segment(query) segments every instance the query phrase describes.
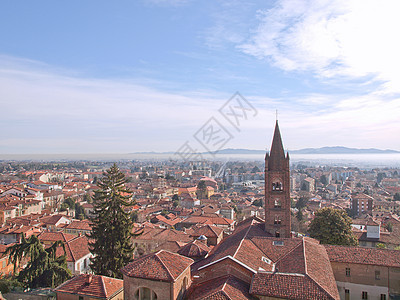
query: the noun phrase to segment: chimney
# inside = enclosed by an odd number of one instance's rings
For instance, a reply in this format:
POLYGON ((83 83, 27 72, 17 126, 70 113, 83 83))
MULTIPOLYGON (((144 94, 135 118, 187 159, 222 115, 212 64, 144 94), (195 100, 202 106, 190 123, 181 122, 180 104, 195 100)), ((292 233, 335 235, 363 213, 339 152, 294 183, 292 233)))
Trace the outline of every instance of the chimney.
POLYGON ((88 274, 87 278, 86 279, 86 284, 89 285, 90 285, 93 279, 93 275, 92 274, 88 274))

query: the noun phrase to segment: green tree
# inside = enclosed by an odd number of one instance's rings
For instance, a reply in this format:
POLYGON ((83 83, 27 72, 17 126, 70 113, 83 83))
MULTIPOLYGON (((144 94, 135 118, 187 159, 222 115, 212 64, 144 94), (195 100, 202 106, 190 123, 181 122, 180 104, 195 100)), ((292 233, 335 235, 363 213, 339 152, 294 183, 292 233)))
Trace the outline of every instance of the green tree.
POLYGON ((354 246, 359 244, 352 231, 351 227, 352 219, 348 216, 344 210, 340 210, 329 208, 324 208, 319 210, 315 214, 315 218, 310 223, 308 231, 311 237, 315 238, 323 244, 344 245, 354 246))
POLYGON ((310 198, 302 196, 304 197, 300 197, 298 201, 296 202, 295 207, 300 210, 306 206, 309 201, 309 199, 310 198))
POLYGON ((68 279, 71 278, 71 273, 67 267, 65 247, 62 241, 57 241, 50 247, 46 249, 40 241, 35 235, 30 236, 27 240, 23 235, 21 243, 13 245, 6 250, 5 254, 10 256, 10 261, 14 266, 14 271, 16 271, 18 267, 24 259, 29 259, 29 260, 25 268, 18 274, 17 279, 19 281, 25 286, 30 288, 45 287, 50 287, 54 288, 68 279), (57 247, 62 247, 64 254, 60 256, 56 256, 57 247))
POLYGON ((263 204, 262 199, 258 199, 254 200, 252 204, 255 206, 260 207, 262 207, 263 204))
POLYGON ((387 248, 385 244, 383 243, 377 243, 376 246, 377 249, 386 249, 387 248))
POLYGON ((303 222, 304 220, 304 218, 303 213, 301 209, 299 209, 296 215, 296 219, 300 222, 303 222))
POLYGON ((390 232, 393 232, 393 227, 392 223, 388 222, 390 223, 386 223, 388 224, 384 225, 385 229, 386 229, 390 232))
POLYGON ((75 206, 75 200, 73 200, 73 199, 69 197, 65 199, 64 202, 67 206, 68 204, 68 207, 73 209, 75 206))
POLYGON ((380 183, 385 177, 386 179, 386 174, 384 173, 378 173, 377 178, 377 183, 380 183))
POLYGON ((15 290, 23 290, 23 286, 19 281, 14 278, 1 278, 0 281, 0 291, 3 295, 15 290))
POLYGON ((131 192, 125 186, 125 176, 118 168, 115 163, 111 168, 106 171, 98 184, 100 190, 96 190, 93 198, 94 204, 94 215, 90 218, 93 223, 92 232, 87 236, 91 240, 89 243, 89 249, 95 255, 91 263, 91 268, 95 274, 113 277, 122 278, 121 268, 127 264, 132 260, 134 248, 131 241, 132 235, 133 223, 131 213, 126 212, 125 208, 134 205, 134 201, 130 201, 131 192))
POLYGON ((135 210, 134 210, 131 215, 131 218, 133 222, 137 222, 138 220, 138 216, 139 218, 138 212, 135 210))
POLYGON ((207 186, 205 182, 206 181, 201 180, 201 182, 200 180, 197 186, 197 197, 200 198, 206 198, 207 194, 207 186))

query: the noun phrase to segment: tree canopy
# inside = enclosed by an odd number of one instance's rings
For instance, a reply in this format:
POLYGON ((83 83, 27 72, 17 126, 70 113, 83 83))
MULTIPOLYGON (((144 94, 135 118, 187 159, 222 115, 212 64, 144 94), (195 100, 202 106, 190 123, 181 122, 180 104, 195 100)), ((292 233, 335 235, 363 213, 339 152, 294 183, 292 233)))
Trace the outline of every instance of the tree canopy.
POLYGON ((132 236, 133 223, 131 213, 125 210, 135 204, 131 197, 131 192, 125 186, 126 181, 125 176, 118 168, 115 163, 112 167, 105 172, 103 178, 98 182, 99 190, 96 190, 93 198, 94 208, 94 215, 90 218, 93 223, 92 232, 88 234, 90 251, 95 255, 90 265, 95 274, 113 277, 122 278, 121 268, 127 264, 132 260, 134 248, 132 244, 132 236))
POLYGON ((14 273, 23 260, 29 260, 25 268, 18 274, 17 279, 27 287, 31 288, 44 287, 55 287, 62 283, 71 277, 71 273, 67 266, 65 249, 63 242, 57 241, 50 247, 46 249, 40 241, 35 235, 30 236, 27 240, 23 235, 21 243, 13 245, 6 250, 6 255, 10 255, 10 261, 14 266, 14 273), (64 251, 64 255, 56 256, 56 251, 58 247, 62 247, 64 251))
POLYGON ((319 210, 315 214, 315 218, 310 223, 308 231, 311 237, 315 238, 323 244, 341 245, 345 245, 354 246, 359 244, 351 229, 352 219, 348 216, 344 210, 340 210, 329 208, 324 208, 319 210))

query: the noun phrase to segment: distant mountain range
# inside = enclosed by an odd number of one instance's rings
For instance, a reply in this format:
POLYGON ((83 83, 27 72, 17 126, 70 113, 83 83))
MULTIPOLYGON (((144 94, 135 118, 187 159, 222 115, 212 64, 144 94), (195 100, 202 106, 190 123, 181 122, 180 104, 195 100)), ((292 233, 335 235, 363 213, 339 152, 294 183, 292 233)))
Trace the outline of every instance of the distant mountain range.
MULTIPOLYGON (((298 150, 288 150, 290 154, 385 154, 400 153, 400 151, 385 149, 387 150, 382 150, 373 148, 365 149, 351 148, 339 146, 333 147, 311 148, 300 149, 298 150)), ((238 149, 225 149, 218 151, 218 154, 261 154, 267 152, 264 150, 260 150, 238 149)))
MULTIPOLYGON (((393 154, 400 153, 400 151, 386 149, 386 150, 377 149, 373 148, 365 149, 351 148, 339 146, 333 147, 311 148, 300 149, 298 150, 288 150, 290 154, 393 154)), ((217 152, 219 154, 265 154, 266 150, 237 149, 227 148, 228 149, 223 149, 217 152)), ((133 154, 172 154, 175 152, 136 152, 133 154)))

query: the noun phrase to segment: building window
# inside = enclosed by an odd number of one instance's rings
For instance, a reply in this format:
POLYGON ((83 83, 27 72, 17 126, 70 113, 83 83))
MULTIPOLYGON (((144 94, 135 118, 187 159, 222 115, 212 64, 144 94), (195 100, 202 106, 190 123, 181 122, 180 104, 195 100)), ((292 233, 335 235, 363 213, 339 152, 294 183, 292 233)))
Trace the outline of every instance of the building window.
POLYGON ((381 294, 380 296, 380 300, 386 300, 386 294, 381 294))
POLYGON ((281 220, 279 216, 275 216, 274 223, 274 224, 279 225, 281 224, 281 220))
POLYGON ((272 190, 275 191, 282 191, 283 189, 282 183, 278 181, 279 182, 273 182, 272 185, 272 190))
POLYGON ((380 271, 375 271, 375 280, 380 280, 380 271))
POLYGON ((349 289, 345 289, 345 300, 350 300, 350 290, 349 289))
POLYGON ((148 288, 144 287, 140 287, 135 293, 135 299, 140 300, 157 300, 157 296, 155 292, 148 288))
POLYGON ((350 268, 346 268, 345 270, 347 278, 348 277, 350 277, 350 268))
POLYGON ((279 238, 280 236, 280 232, 278 231, 275 232, 275 237, 279 238))
POLYGON ((368 299, 368 292, 364 291, 362 291, 362 299, 364 300, 368 299))
POLYGON ((79 296, 79 300, 83 300, 83 296, 79 296))
POLYGON ((281 208, 281 201, 277 199, 275 199, 274 202, 274 208, 281 208))

